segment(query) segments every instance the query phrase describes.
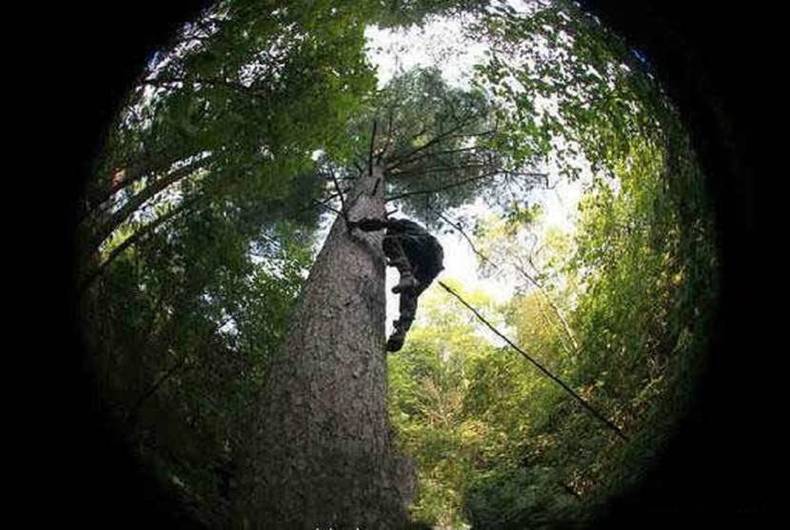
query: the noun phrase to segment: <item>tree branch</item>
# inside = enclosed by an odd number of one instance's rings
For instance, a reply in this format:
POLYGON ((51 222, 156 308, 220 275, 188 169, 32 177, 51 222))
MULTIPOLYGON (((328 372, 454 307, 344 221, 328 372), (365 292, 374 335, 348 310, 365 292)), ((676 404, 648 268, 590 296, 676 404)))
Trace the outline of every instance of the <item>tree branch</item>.
POLYGON ((387 167, 389 171, 396 168, 406 160, 410 158, 414 155, 423 151, 451 136, 455 132, 463 128, 467 124, 463 122, 457 124, 446 131, 440 133, 425 144, 413 150, 407 154, 401 157, 397 157, 394 164, 387 167))
POLYGON ((313 199, 313 203, 315 206, 319 206, 328 210, 342 217, 346 217, 342 214, 344 213, 336 209, 321 201, 319 201, 315 199, 313 199))
POLYGON ((182 213, 199 201, 195 199, 185 202, 174 208, 154 221, 147 224, 139 230, 130 236, 110 252, 106 259, 92 272, 83 280, 78 289, 80 293, 84 292, 96 278, 102 274, 109 264, 128 248, 138 242, 157 228, 182 213))
MULTIPOLYGON (((534 285, 545 300, 555 315, 560 321, 562 327, 562 331, 571 343, 572 351, 578 351, 579 346, 574 334, 570 327, 569 323, 558 306, 553 300, 545 288, 534 276, 530 274, 519 264, 512 263, 515 269, 534 285)), ((428 208, 435 212, 439 217, 458 231, 468 243, 473 252, 483 260, 499 270, 500 266, 477 249, 472 240, 459 224, 452 221, 439 211, 428 204, 428 208)), ((530 259, 530 264, 537 269, 532 262, 530 259)), ((563 342, 564 349, 568 349, 563 342)))
POLYGON ((386 153, 389 149, 392 143, 394 136, 392 131, 393 114, 391 106, 388 110, 387 138, 385 146, 381 150, 377 158, 377 163, 380 164, 386 153))
POLYGON ((145 79, 143 83, 153 86, 160 86, 171 85, 175 83, 187 84, 187 83, 227 88, 231 89, 246 96, 250 96, 263 101, 269 102, 269 97, 265 94, 257 91, 238 82, 232 81, 225 79, 203 79, 197 78, 193 79, 181 78, 173 78, 163 77, 165 78, 145 79))
POLYGON ((443 214, 429 205, 428 207, 447 223, 457 230, 464 238, 468 243, 473 252, 483 260, 491 264, 494 268, 499 269, 499 265, 492 261, 484 254, 477 249, 472 240, 463 229, 460 224, 455 223, 449 219, 443 214))
POLYGON ((339 195, 341 206, 341 214, 346 224, 348 230, 350 230, 350 227, 348 227, 348 213, 346 207, 343 193, 340 188, 337 178, 333 170, 331 168, 329 169, 337 194, 339 195))
POLYGON ((481 148, 472 145, 471 147, 452 149, 423 153, 415 157, 411 157, 401 158, 396 165, 390 167, 389 170, 395 169, 404 165, 413 163, 419 160, 429 157, 441 155, 449 155, 478 150, 481 148))
MULTIPOLYGON (((188 358, 185 354, 179 361, 169 369, 145 392, 141 395, 130 409, 125 419, 129 423, 136 419, 138 413, 143 404, 161 388, 164 383, 171 378, 183 367, 189 367, 187 362, 188 358)), ((206 335, 206 341, 233 318, 229 317, 222 322, 211 327, 210 331, 206 335)))
POLYGON ((141 206, 146 201, 176 182, 198 170, 204 164, 211 161, 214 157, 210 155, 189 163, 154 181, 148 186, 130 198, 126 204, 113 214, 112 214, 108 220, 102 223, 94 235, 89 239, 89 247, 98 247, 121 223, 141 206))
MULTIPOLYGON (((574 334, 572 331, 569 323, 558 306, 549 295, 544 286, 532 275, 527 272, 523 266, 514 263, 513 265, 515 269, 532 283, 538 290, 562 324, 563 330, 565 334, 570 341, 574 350, 578 350, 579 346, 574 334)), ((533 268, 538 269, 531 263, 531 259, 530 262, 533 268)))
POLYGON ((424 190, 417 190, 403 193, 385 199, 385 202, 389 202, 395 200, 399 200, 410 196, 435 193, 456 187, 499 174, 499 171, 495 171, 479 175, 451 183, 447 185, 436 188, 424 190))
MULTIPOLYGON (((80 222, 96 213, 100 208, 104 204, 108 201, 118 192, 148 175, 165 170, 172 166, 173 162, 173 157, 162 156, 162 152, 155 155, 144 153, 142 157, 132 161, 123 161, 124 167, 116 167, 110 171, 116 174, 123 171, 125 176, 120 180, 114 183, 111 182, 109 189, 86 193, 89 202, 89 206, 80 220, 80 222)), ((180 156, 181 159, 196 155, 192 154, 187 156, 180 156)))
POLYGON ((145 402, 158 391, 161 386, 186 364, 187 357, 184 356, 173 366, 168 370, 145 392, 141 395, 130 409, 126 416, 125 420, 127 424, 133 423, 136 419, 140 409, 145 402))
POLYGON ((373 155, 375 140, 377 129, 377 119, 374 118, 369 150, 369 163, 368 167, 369 175, 372 176, 373 172, 373 155))

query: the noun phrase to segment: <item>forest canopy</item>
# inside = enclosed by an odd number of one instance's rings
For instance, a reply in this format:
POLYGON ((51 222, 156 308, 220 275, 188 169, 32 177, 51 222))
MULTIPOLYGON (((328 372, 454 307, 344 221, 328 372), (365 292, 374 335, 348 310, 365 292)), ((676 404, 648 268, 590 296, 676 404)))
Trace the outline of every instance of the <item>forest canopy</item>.
MULTIPOLYGON (((680 117, 652 75, 649 60, 570 1, 447 1, 260 2, 223 0, 183 26, 168 48, 155 51, 112 122, 81 205, 78 256, 83 333, 103 408, 141 463, 196 521, 208 528, 259 527, 260 472, 271 468, 258 444, 280 419, 271 388, 290 361, 289 338, 310 307, 309 282, 317 282, 319 257, 340 246, 339 222, 359 203, 360 185, 376 171, 384 176, 380 208, 426 225, 445 246, 446 269, 439 279, 624 433, 620 437, 494 333, 437 282, 421 296, 417 320, 400 352, 382 359, 386 371, 381 396, 369 396, 384 405, 397 449, 412 465, 416 480, 407 505, 410 524, 439 528, 543 528, 592 520, 607 500, 639 483, 688 407, 705 354, 718 285, 712 210, 701 171, 680 117)), ((385 324, 375 307, 367 312, 376 326, 385 324)), ((390 296, 386 316, 390 321, 396 303, 390 296)))

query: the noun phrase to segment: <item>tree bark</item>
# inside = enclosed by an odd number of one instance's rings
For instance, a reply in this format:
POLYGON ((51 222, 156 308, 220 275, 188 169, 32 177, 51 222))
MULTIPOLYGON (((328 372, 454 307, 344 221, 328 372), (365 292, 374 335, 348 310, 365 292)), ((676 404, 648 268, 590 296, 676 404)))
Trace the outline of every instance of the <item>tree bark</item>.
MULTIPOLYGON (((348 231, 344 220, 338 216, 309 276, 282 348, 272 363, 263 395, 254 468, 253 528, 338 528, 403 528, 407 522, 406 507, 413 493, 413 468, 408 460, 396 454, 387 410, 387 371, 385 347, 385 260, 382 248, 383 232, 348 231)), ((385 216, 383 170, 378 165, 359 178, 347 199, 349 219, 385 216)))

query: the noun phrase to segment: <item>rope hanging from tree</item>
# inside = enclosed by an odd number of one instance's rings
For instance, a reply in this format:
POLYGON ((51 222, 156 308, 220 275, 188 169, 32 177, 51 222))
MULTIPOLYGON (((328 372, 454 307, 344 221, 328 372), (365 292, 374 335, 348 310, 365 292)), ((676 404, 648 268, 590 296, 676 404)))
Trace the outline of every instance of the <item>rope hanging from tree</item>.
POLYGON ((565 390, 581 403, 581 405, 613 431, 622 439, 628 441, 629 439, 620 428, 593 407, 564 382, 552 373, 527 353, 516 345, 507 337, 500 332, 491 324, 472 306, 463 299, 458 293, 441 281, 437 281, 439 285, 456 298, 465 306, 482 322, 498 336, 504 340, 507 344, 518 352, 526 359, 535 366, 545 375, 558 384, 565 390))

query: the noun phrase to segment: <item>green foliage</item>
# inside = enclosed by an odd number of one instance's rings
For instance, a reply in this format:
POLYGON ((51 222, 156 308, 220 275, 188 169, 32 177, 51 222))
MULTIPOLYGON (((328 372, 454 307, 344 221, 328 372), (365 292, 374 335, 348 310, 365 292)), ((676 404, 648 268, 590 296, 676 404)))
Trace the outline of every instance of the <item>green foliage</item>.
MULTIPOLYGON (((551 232, 542 241, 549 249, 539 262, 541 289, 530 279, 505 307, 497 308, 465 294, 465 298, 490 317, 498 311, 514 331, 518 343, 630 435, 631 441, 623 442, 558 387, 511 350, 482 343, 456 348, 454 341, 475 336, 475 325, 456 305, 422 308, 425 319, 410 337, 404 355, 391 359, 392 416, 403 440, 420 465, 421 492, 414 514, 441 527, 457 527, 461 520, 481 528, 552 528, 584 524, 610 496, 636 484, 687 405, 704 352, 715 291, 715 256, 705 202, 689 206, 699 215, 693 244, 685 242, 678 202, 690 196, 677 196, 666 178, 692 182, 690 175, 667 175, 660 149, 632 145, 630 162, 615 168, 616 188, 608 177, 598 177, 579 205, 581 218, 574 238, 551 232), (440 422, 434 414, 452 409, 452 421, 440 422), (570 321, 572 341, 562 324, 561 313, 570 321), (552 287, 553 277, 564 278, 564 288, 552 287), (435 387, 434 401, 426 403, 425 395, 435 387), (575 291, 575 297, 567 298, 567 290, 575 291)), ((484 222, 476 233, 479 247, 491 251, 488 259, 505 261, 528 249, 503 248, 503 241, 518 241, 510 220, 484 222)), ((697 173, 696 186, 703 185, 697 173)))
MULTIPOLYGON (((419 476, 418 497, 413 507, 413 514, 416 519, 447 528, 458 528, 462 522, 461 511, 467 475, 472 471, 475 461, 486 457, 481 451, 486 432, 484 424, 467 414, 463 403, 469 394, 470 374, 475 359, 487 355, 491 348, 485 339, 474 333, 468 316, 453 309, 447 294, 432 288, 421 300, 420 325, 410 332, 406 347, 396 356, 389 357, 390 397, 391 417, 405 451, 416 458, 419 476)), ((482 293, 464 293, 480 305, 491 305, 490 300, 482 293)))
MULTIPOLYGON (((288 323, 287 317, 303 281, 302 272, 310 261, 308 246, 292 236, 285 246, 266 247, 268 238, 255 243, 278 266, 270 267, 256 266, 246 248, 246 238, 235 230, 239 225, 230 220, 220 225, 208 210, 181 222, 166 237, 156 238, 117 259, 99 285, 85 298, 86 338, 91 341, 103 401, 109 414, 114 415, 146 464, 154 466, 165 484, 175 484, 178 493, 201 507, 197 515, 211 526, 224 526, 232 493, 222 487, 225 473, 235 475, 243 461, 246 427, 250 422, 268 358, 279 345, 288 323)), ((271 235, 287 234, 294 230, 284 225, 271 235)))
POLYGON ((575 180, 583 169, 578 156, 583 155, 596 171, 611 173, 610 161, 628 158, 631 138, 658 135, 669 124, 660 122, 666 102, 654 84, 646 65, 638 61, 622 41, 581 10, 576 3, 559 0, 548 4, 534 4, 529 13, 519 13, 507 8, 497 9, 481 22, 479 29, 490 35, 496 45, 489 61, 479 67, 479 84, 517 106, 515 112, 502 116, 511 123, 504 141, 508 144, 517 145, 519 150, 557 164, 560 174, 575 180))
MULTIPOLYGON (((688 404, 704 354, 716 292, 716 259, 710 206, 704 195, 704 181, 675 111, 623 44, 570 3, 558 2, 523 17, 504 8, 485 20, 484 27, 496 40, 498 52, 479 71, 479 85, 494 94, 500 107, 516 106, 496 140, 518 155, 554 160, 568 179, 580 178, 579 154, 590 163, 593 178, 579 206, 579 222, 573 234, 540 231, 540 215, 519 203, 503 210, 501 219, 476 220, 474 234, 482 271, 493 276, 509 266, 521 287, 502 312, 520 344, 630 435, 624 443, 553 383, 544 378, 510 350, 488 347, 460 361, 466 381, 447 390, 463 402, 453 432, 443 432, 442 462, 458 474, 445 472, 443 485, 436 480, 435 435, 429 414, 408 416, 412 423, 397 423, 424 471, 420 478, 430 498, 417 504, 425 521, 444 524, 462 519, 479 528, 552 528, 585 524, 609 497, 637 483, 688 404), (463 425, 474 425, 478 436, 473 459, 460 439, 463 425), (464 492, 461 507, 450 492, 464 492)), ((422 388, 401 377, 392 381, 394 419, 422 388)), ((426 333, 442 338, 448 323, 430 320, 419 331, 421 344, 426 333)), ((434 364, 436 381, 454 373, 448 365, 434 364)), ((400 372, 415 358, 410 354, 397 360, 400 372)))
POLYGON ((292 197, 300 198, 302 207, 319 194, 321 182, 315 179, 306 187, 296 178, 313 171, 312 151, 348 141, 340 132, 363 96, 372 89, 376 81, 364 55, 364 20, 355 9, 311 6, 292 3, 269 12, 245 1, 221 2, 200 21, 186 27, 173 49, 155 55, 139 86, 134 89, 110 134, 106 149, 88 193, 88 217, 82 229, 86 234, 86 253, 124 222, 132 222, 130 215, 112 215, 117 205, 132 205, 136 209, 150 204, 177 202, 187 194, 206 201, 220 194, 250 201, 292 197), (189 165, 189 170, 178 176, 176 169, 189 165))

